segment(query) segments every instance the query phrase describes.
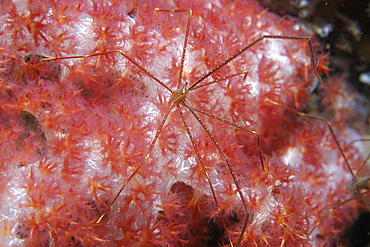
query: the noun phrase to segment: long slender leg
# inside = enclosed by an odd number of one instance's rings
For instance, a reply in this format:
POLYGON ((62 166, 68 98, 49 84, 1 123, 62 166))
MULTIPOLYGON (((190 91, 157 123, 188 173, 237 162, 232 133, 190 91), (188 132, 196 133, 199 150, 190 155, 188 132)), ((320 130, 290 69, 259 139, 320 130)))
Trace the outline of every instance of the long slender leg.
POLYGON ((156 8, 155 11, 166 12, 172 13, 176 13, 187 12, 188 14, 188 18, 187 22, 186 31, 184 42, 180 68, 178 84, 177 89, 179 89, 181 85, 182 78, 184 65, 186 51, 187 49, 187 45, 190 27, 190 23, 192 14, 192 10, 190 9, 171 9, 173 10, 166 9, 162 9, 156 8))
POLYGON ((359 139, 355 140, 348 144, 349 145, 351 145, 357 142, 361 142, 362 141, 367 142, 365 141, 370 141, 370 139, 364 138, 363 139, 359 139))
POLYGON ((369 161, 370 157, 370 152, 367 157, 363 163, 358 170, 356 174, 357 178, 358 177, 360 173, 367 163, 369 161))
MULTIPOLYGON (((233 246, 230 236, 227 229, 225 221, 218 202, 213 186, 208 173, 206 169, 202 159, 200 155, 199 151, 195 143, 191 133, 188 125, 186 121, 179 105, 177 105, 177 108, 179 112, 185 127, 188 135, 191 141, 193 147, 199 160, 200 164, 208 182, 212 193, 213 198, 214 198, 217 209, 221 217, 222 223, 224 227, 226 233, 231 246, 233 246)), ((249 215, 248 211, 247 214, 248 215, 249 215)))
POLYGON ((66 57, 52 58, 45 58, 40 60, 42 61, 46 61, 61 60, 68 59, 87 58, 97 56, 105 55, 115 53, 119 53, 136 66, 140 69, 146 74, 162 86, 168 90, 168 91, 173 92, 169 87, 162 82, 155 76, 149 71, 138 63, 132 58, 123 51, 121 50, 111 50, 113 51, 108 51, 104 52, 91 54, 87 55, 73 56, 66 57))
MULTIPOLYGON (((246 217, 242 232, 241 233, 238 239, 236 246, 238 246, 241 241, 243 235, 246 228, 246 226, 249 220, 249 211, 247 206, 246 201, 241 191, 241 188, 239 184, 236 179, 234 171, 230 163, 229 159, 220 147, 217 142, 212 135, 207 127, 200 118, 198 114, 193 110, 193 108, 188 105, 186 101, 184 101, 184 103, 194 116, 201 125, 214 144, 221 154, 226 162, 234 182, 236 186, 244 207, 246 211, 246 217)), ((261 157, 261 162, 262 160, 262 155, 261 157)))
POLYGON ((256 44, 264 40, 265 39, 271 39, 292 40, 300 40, 307 41, 308 45, 309 55, 311 63, 311 66, 314 72, 314 73, 319 80, 322 85, 324 86, 324 84, 315 67, 312 44, 311 39, 310 37, 287 36, 283 35, 262 35, 255 40, 244 47, 236 53, 218 65, 213 69, 204 75, 191 85, 190 84, 189 90, 191 90, 195 87, 201 82, 207 78, 211 75, 216 71, 220 69, 226 65, 237 57, 256 44))
MULTIPOLYGON (((227 236, 230 242, 231 246, 233 246, 232 242, 227 230, 226 224, 221 211, 211 182, 208 173, 205 168, 204 164, 201 158, 190 131, 179 105, 178 103, 177 107, 186 129, 193 146, 209 184, 218 210, 220 214, 227 236)), ((249 212, 244 198, 241 192, 239 184, 237 182, 229 161, 228 158, 218 145, 214 139, 206 126, 202 123, 200 119, 195 112, 192 112, 197 119, 210 137, 226 161, 228 165, 234 181, 236 185, 243 202, 246 212, 246 222, 244 226, 241 234, 236 245, 238 246, 244 233, 249 217, 249 212)), ((156 11, 160 11, 173 13, 184 12, 188 12, 188 18, 185 37, 182 55, 180 71, 178 85, 177 90, 181 87, 182 76, 187 45, 188 39, 190 22, 192 14, 192 11, 189 9, 175 9, 171 10, 161 9, 156 9, 156 11)), ((224 80, 243 74, 246 75, 249 71, 243 71, 243 72, 230 75, 206 84, 202 85, 197 88, 202 87, 224 80)), ((184 97, 183 102, 186 106, 187 105, 184 97)), ((186 84, 184 88, 188 87, 186 84)))
POLYGON ((196 108, 194 108, 187 104, 190 110, 196 111, 209 117, 213 118, 217 120, 235 127, 239 128, 248 132, 255 135, 257 138, 257 150, 259 154, 260 162, 261 160, 261 165, 265 173, 267 173, 267 170, 264 164, 263 157, 262 159, 261 142, 261 138, 258 132, 250 130, 241 126, 226 120, 213 115, 209 113, 196 108))
MULTIPOLYGON (((149 159, 151 151, 152 151, 157 140, 169 115, 172 109, 174 104, 172 103, 168 109, 159 126, 157 130, 156 129, 156 134, 152 141, 148 150, 146 154, 145 158, 135 169, 128 179, 127 179, 118 192, 115 197, 112 201, 109 206, 110 209, 114 203, 117 199, 123 190, 131 180, 138 172, 147 160, 149 159)), ((100 223, 100 222, 106 214, 108 212, 105 212, 96 222, 96 223, 100 223)))
MULTIPOLYGON (((366 194, 370 192, 370 191, 361 192, 362 189, 369 189, 370 185, 370 177, 363 180, 358 180, 358 176, 361 170, 366 164, 370 157, 369 153, 367 157, 356 174, 354 172, 348 161, 348 160, 341 146, 332 126, 330 122, 326 119, 319 117, 309 115, 298 111, 292 108, 266 98, 265 101, 285 109, 298 115, 304 117, 324 122, 328 127, 337 146, 352 176, 353 185, 353 189, 351 191, 347 191, 344 195, 342 195, 338 202, 316 223, 308 235, 311 235, 313 231, 317 228, 322 221, 336 209, 349 202, 356 198, 361 197, 366 194), (345 200, 343 199, 351 192, 355 192, 355 197, 345 200)), ((367 200, 365 199, 365 200, 367 204, 367 200)))
POLYGON ((339 149, 342 156, 349 170, 352 175, 354 183, 357 182, 357 178, 353 171, 343 150, 339 142, 332 126, 330 122, 326 119, 319 117, 314 116, 300 112, 290 107, 283 105, 279 103, 266 98, 265 101, 285 109, 298 115, 304 117, 313 119, 326 123, 331 133, 336 144, 339 149))
MULTIPOLYGON (((370 190, 364 192, 363 193, 357 194, 353 197, 344 201, 339 201, 341 202, 335 205, 319 220, 314 226, 309 233, 308 236, 310 236, 314 231, 326 217, 328 217, 333 211, 350 202, 355 199, 360 198, 370 193, 370 190)), ((348 195, 348 191, 345 195, 343 195, 341 199, 348 195)))
POLYGON ((223 81, 239 75, 244 75, 244 79, 248 74, 248 70, 243 70, 245 71, 240 72, 227 76, 221 78, 210 82, 199 85, 198 85, 191 90, 194 90, 198 89, 202 87, 203 87, 223 81))

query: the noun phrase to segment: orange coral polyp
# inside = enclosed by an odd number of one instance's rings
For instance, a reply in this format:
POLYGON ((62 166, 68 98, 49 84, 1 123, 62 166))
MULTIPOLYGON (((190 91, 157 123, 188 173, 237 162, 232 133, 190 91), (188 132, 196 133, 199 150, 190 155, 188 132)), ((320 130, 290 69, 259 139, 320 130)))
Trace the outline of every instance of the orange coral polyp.
MULTIPOLYGON (((0 236, 5 244, 32 246, 37 244, 65 246, 69 245, 104 246, 193 246, 230 245, 240 240, 240 246, 308 246, 321 241, 330 244, 338 242, 339 228, 351 221, 356 213, 344 217, 348 208, 356 208, 356 203, 338 209, 337 216, 330 217, 309 237, 310 227, 321 218, 323 213, 344 191, 349 172, 327 129, 313 121, 301 118, 265 101, 266 98, 294 108, 300 108, 306 103, 315 84, 313 63, 307 44, 316 45, 288 18, 281 18, 263 9, 254 1, 116 1, 110 2, 30 1, 22 8, 12 2, 0 21, 4 26, 1 43, 0 98, 0 209, 1 227, 12 229, 6 237, 0 236), (20 138, 25 132, 18 117, 22 111, 32 114, 40 124, 40 131, 46 138, 45 142, 35 141, 38 132, 32 133, 19 145, 20 138), (185 13, 160 13, 154 8, 189 8, 193 10, 185 59, 181 62, 187 18, 185 13), (214 68, 258 38, 262 40, 247 49, 220 69, 214 68), (38 19, 48 24, 38 31, 29 27, 38 19), (28 54, 33 58, 46 56, 50 58, 27 61, 28 54), (175 109, 168 111, 170 104, 181 109, 182 115, 175 109), (209 173, 209 183, 200 162, 209 173), (184 69, 178 85, 181 64, 184 69), (153 142, 159 128, 158 141, 153 142), (245 199, 247 207, 243 205, 241 194, 245 199), (75 54, 78 49, 86 54, 75 54), (286 36, 261 36, 266 34, 286 36), (214 197, 209 184, 214 187, 214 197), (167 112, 168 120, 162 121, 167 112)), ((326 70, 326 56, 319 56, 318 71, 326 70)), ((350 164, 356 165, 357 159, 350 155, 350 164)))

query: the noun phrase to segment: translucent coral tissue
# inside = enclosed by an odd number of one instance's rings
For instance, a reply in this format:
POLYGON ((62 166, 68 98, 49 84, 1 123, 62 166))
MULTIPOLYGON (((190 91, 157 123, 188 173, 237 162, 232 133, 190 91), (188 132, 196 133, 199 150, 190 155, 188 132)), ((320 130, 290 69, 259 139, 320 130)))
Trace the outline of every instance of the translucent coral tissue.
MULTIPOLYGON (((0 62, 0 211, 1 242, 5 246, 232 246, 293 246, 332 245, 339 241, 342 231, 358 214, 359 199, 340 207, 319 224, 310 236, 310 231, 347 190, 346 184, 353 179, 332 134, 324 123, 300 116, 270 103, 266 99, 301 111, 319 82, 311 65, 316 65, 310 55, 312 44, 314 57, 323 62, 319 44, 312 38, 288 38, 307 37, 294 19, 278 17, 251 1, 6 1, 1 3, 0 62), (287 38, 267 38, 257 43, 219 69, 215 70, 192 90, 187 87, 262 35, 283 35, 287 38), (180 84, 187 94, 173 104, 173 93, 180 84), (178 9, 182 11, 165 12, 157 9, 178 9), (193 10, 188 30, 187 26, 189 13, 193 10), (184 49, 186 32, 188 39, 184 49)), ((357 170, 363 158, 353 145, 344 150, 349 153, 348 163, 357 170)), ((346 145, 342 126, 333 125, 340 143, 346 145)))

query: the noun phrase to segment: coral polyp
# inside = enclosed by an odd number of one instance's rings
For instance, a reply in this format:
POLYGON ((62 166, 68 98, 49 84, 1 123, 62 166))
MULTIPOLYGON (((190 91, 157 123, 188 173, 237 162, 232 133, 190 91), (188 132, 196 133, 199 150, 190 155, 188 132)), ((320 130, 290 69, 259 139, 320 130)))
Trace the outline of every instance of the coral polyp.
MULTIPOLYGON (((332 129, 323 122, 301 113, 313 90, 325 84, 318 75, 327 73, 326 58, 317 42, 302 31, 294 19, 277 17, 252 1, 193 1, 78 1, 28 1, 25 5, 9 2, 3 4, 6 10, 0 18, 3 28, 1 32, 0 61, 0 177, 2 242, 11 246, 243 246, 305 246, 337 243, 341 236, 340 230, 358 216, 359 199, 342 206, 320 221, 347 190, 346 184, 357 177, 350 174, 360 166, 363 158, 355 146, 347 145, 350 141, 343 132, 348 123, 337 114, 332 129)), ((325 101, 330 112, 336 111, 329 96, 325 101)))

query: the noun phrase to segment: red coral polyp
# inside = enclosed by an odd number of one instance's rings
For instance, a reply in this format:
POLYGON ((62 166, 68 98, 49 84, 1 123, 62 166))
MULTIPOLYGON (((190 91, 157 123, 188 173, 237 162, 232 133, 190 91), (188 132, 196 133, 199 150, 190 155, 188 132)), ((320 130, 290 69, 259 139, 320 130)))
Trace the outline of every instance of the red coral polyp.
MULTIPOLYGON (((357 202, 337 209, 337 214, 315 225, 346 190, 344 185, 351 179, 349 166, 358 167, 360 156, 355 148, 344 149, 350 154, 346 163, 334 136, 342 143, 344 138, 342 134, 333 135, 324 123, 295 112, 288 112, 290 108, 301 110, 320 79, 315 70, 326 71, 325 56, 320 55, 318 69, 313 67, 317 44, 302 31, 294 20, 277 16, 262 9, 255 1, 191 1, 117 1, 111 2, 29 1, 27 5, 8 4, 9 12, 0 17, 5 31, 1 32, 0 65, 0 190, 2 227, 8 231, 1 241, 9 245, 42 246, 231 246, 310 246, 323 237, 324 243, 336 243, 340 234, 335 222, 342 227, 356 216, 357 202), (348 217, 340 217, 348 209, 355 211, 348 217), (308 236, 314 225, 317 231, 308 236)), ((335 100, 330 96, 323 101, 330 106, 335 100)), ((327 92, 336 93, 330 86, 327 92)))

